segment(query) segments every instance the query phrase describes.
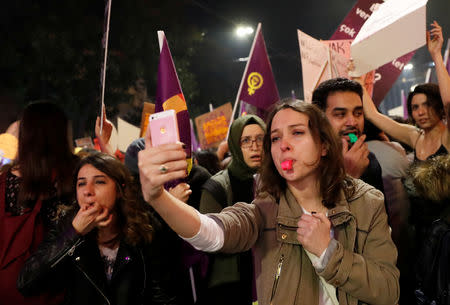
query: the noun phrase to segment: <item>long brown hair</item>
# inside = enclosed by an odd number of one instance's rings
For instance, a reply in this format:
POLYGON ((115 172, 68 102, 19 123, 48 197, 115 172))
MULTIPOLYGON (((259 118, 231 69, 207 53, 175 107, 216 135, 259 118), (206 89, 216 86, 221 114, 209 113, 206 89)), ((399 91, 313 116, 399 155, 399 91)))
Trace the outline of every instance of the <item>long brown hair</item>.
POLYGON ((21 177, 21 185, 18 198, 18 202, 23 203, 32 201, 35 202, 37 198, 46 199, 54 195, 59 197, 72 194, 72 173, 78 159, 73 155, 72 150, 69 122, 64 112, 55 104, 45 101, 29 104, 24 110, 20 122, 19 131, 18 152, 18 156, 13 164, 13 168, 19 170, 21 177))
POLYGON ((85 165, 89 164, 105 174, 115 182, 118 197, 115 206, 118 217, 118 223, 122 233, 128 243, 132 245, 136 245, 140 243, 150 243, 153 236, 154 230, 150 221, 150 216, 144 202, 139 200, 137 188, 129 171, 119 160, 105 153, 94 152, 83 158, 79 163, 74 173, 74 185, 76 185, 79 170, 85 165))
POLYGON ((320 186, 320 192, 323 198, 323 203, 325 207, 330 208, 334 207, 336 202, 339 198, 342 189, 348 197, 353 189, 353 185, 350 179, 346 177, 344 166, 342 152, 342 145, 325 115, 317 106, 298 100, 290 98, 282 100, 276 104, 267 119, 267 130, 264 139, 264 147, 265 156, 261 168, 260 192, 266 192, 278 199, 287 186, 285 179, 281 176, 276 168, 271 155, 271 144, 270 135, 272 122, 275 115, 280 111, 284 109, 292 109, 309 117, 308 126, 316 142, 320 142, 326 146, 327 150, 327 154, 321 158, 318 170, 320 174, 319 180, 320 186))

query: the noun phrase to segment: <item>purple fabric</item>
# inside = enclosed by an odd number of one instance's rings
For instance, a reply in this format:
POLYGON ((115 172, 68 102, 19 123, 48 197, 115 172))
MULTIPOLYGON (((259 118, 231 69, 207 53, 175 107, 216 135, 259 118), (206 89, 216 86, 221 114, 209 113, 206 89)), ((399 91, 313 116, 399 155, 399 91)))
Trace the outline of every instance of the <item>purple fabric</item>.
MULTIPOLYGON (((185 101, 177 74, 175 68, 167 41, 164 35, 163 44, 161 50, 158 71, 158 76, 155 106, 155 112, 164 111, 163 106, 164 102, 173 97, 178 95, 185 101)), ((177 113, 178 127, 179 131, 180 141, 186 145, 187 158, 191 158, 191 142, 190 127, 189 114, 187 110, 184 110, 177 113)))
POLYGON ((190 129, 191 147, 192 151, 198 151, 200 148, 200 146, 197 139, 194 128, 192 121, 191 119, 190 122, 190 129))
MULTIPOLYGON (((359 0, 344 19, 330 39, 330 40, 351 39, 355 39, 362 26, 378 5, 384 2, 383 0, 359 0)), ((401 73, 403 68, 411 59, 415 52, 411 52, 377 69, 375 73, 375 81, 373 95, 374 104, 379 105, 398 77, 401 73)))
POLYGON ((268 56, 262 32, 260 29, 256 34, 253 52, 249 56, 248 68, 244 76, 244 80, 239 98, 239 100, 263 109, 267 109, 279 100, 279 95, 272 70, 272 68, 268 56), (249 86, 249 76, 251 75, 255 76, 250 78, 254 80, 251 86, 249 86), (260 87, 261 80, 262 76, 262 84, 260 87))

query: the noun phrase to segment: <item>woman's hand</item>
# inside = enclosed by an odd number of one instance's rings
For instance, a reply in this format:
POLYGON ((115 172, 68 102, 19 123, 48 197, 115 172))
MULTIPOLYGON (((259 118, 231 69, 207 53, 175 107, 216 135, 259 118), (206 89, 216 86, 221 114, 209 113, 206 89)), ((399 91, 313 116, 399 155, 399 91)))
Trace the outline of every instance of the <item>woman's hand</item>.
POLYGON ((431 24, 432 28, 431 30, 426 32, 427 38, 427 44, 428 50, 434 62, 437 56, 442 56, 441 51, 443 44, 444 41, 443 36, 442 29, 436 21, 435 21, 431 24))
POLYGON ((79 210, 72 222, 72 225, 78 234, 84 235, 90 232, 95 227, 110 223, 112 219, 112 215, 107 209, 102 207, 99 204, 95 203, 93 205, 85 206, 79 210))
POLYGON ((331 223, 326 216, 322 213, 318 213, 311 215, 303 214, 298 222, 297 236, 297 240, 301 243, 304 248, 318 257, 326 250, 329 244, 331 239, 330 234, 331 223))
POLYGON ((99 143, 101 151, 113 156, 115 152, 111 146, 110 141, 111 136, 113 128, 113 127, 112 123, 108 120, 107 121, 105 107, 103 106, 103 120, 102 129, 101 126, 100 117, 97 117, 95 127, 95 134, 99 141, 99 143))
POLYGON ((177 179, 185 178, 187 174, 187 169, 186 154, 183 148, 184 144, 178 143, 165 144, 152 148, 150 132, 147 132, 145 138, 145 149, 139 152, 138 157, 138 163, 143 196, 145 201, 151 204, 153 200, 159 197, 163 192, 163 185, 168 182, 177 179))
POLYGON ((190 185, 186 183, 179 183, 174 187, 169 189, 169 193, 180 200, 186 203, 188 201, 189 197, 192 192, 191 188, 190 190, 190 185))

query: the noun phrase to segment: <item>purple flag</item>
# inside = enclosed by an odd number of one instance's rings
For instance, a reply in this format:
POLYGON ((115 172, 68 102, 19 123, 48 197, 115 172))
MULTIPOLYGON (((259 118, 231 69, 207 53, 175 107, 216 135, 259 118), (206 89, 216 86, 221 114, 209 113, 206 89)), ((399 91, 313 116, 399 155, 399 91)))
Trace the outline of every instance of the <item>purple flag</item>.
POLYGON ((261 29, 261 24, 259 22, 248 60, 241 83, 236 102, 241 101, 242 103, 242 108, 246 112, 254 112, 256 107, 256 114, 264 113, 268 108, 279 100, 279 95, 278 91, 267 52, 265 43, 261 29), (251 105, 255 107, 250 107, 251 105))
MULTIPOLYGON (((354 39, 365 22, 370 16, 385 0, 358 0, 358 1, 345 18, 331 37, 330 40, 354 39)), ((404 55, 401 57, 394 60, 390 63, 384 65, 375 71, 373 98, 376 105, 379 105, 402 71, 404 66, 410 61, 415 52, 415 51, 404 55)))
POLYGON ((190 119, 190 129, 191 143, 191 147, 192 151, 198 151, 200 148, 200 146, 197 139, 194 129, 194 127, 192 119, 190 119))
POLYGON ((158 71, 158 75, 155 106, 155 112, 159 112, 170 109, 174 109, 177 113, 177 117, 180 139, 186 146, 187 159, 191 159, 191 140, 189 114, 185 100, 175 68, 169 47, 163 31, 158 31, 158 35, 160 48, 160 57, 158 71))

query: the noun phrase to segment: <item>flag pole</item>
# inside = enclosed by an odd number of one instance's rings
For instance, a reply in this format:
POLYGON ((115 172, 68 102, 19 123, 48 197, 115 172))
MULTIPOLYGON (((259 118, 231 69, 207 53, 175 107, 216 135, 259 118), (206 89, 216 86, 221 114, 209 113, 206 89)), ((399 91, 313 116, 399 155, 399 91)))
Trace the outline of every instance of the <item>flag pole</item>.
POLYGON ((231 124, 233 123, 238 104, 240 104, 239 98, 240 98, 241 93, 249 65, 249 63, 252 57, 257 38, 259 33, 261 29, 261 23, 258 23, 253 42, 251 48, 250 52, 246 65, 241 81, 237 95, 235 103, 233 107, 232 115, 231 116, 227 134, 226 140, 228 140, 231 124))
POLYGON ((112 0, 108 0, 108 7, 107 20, 105 34, 105 47, 103 64, 102 79, 101 101, 101 107, 100 128, 100 132, 99 130, 100 135, 102 135, 104 115, 104 98, 105 88, 106 70, 107 58, 108 50, 109 32, 110 24, 110 20, 111 6, 112 0))

